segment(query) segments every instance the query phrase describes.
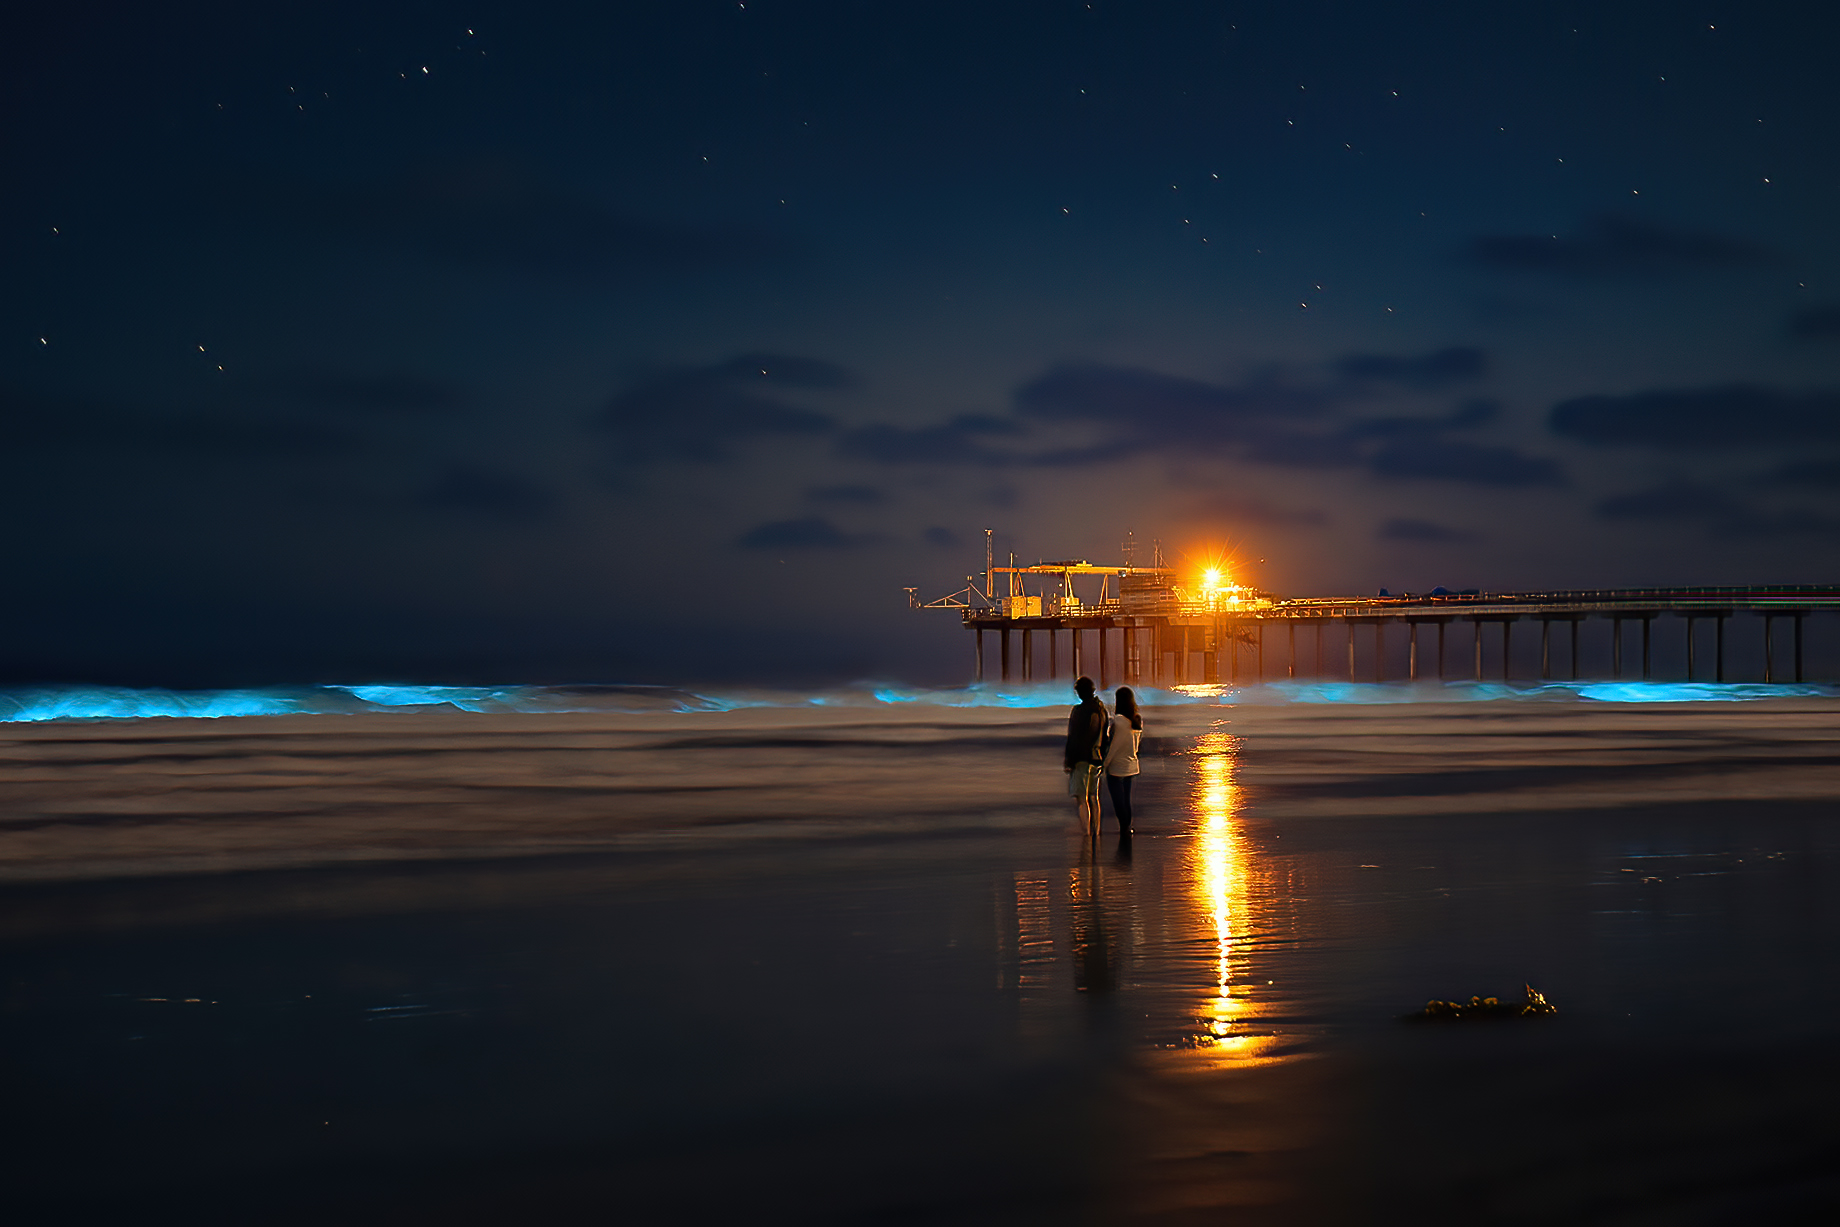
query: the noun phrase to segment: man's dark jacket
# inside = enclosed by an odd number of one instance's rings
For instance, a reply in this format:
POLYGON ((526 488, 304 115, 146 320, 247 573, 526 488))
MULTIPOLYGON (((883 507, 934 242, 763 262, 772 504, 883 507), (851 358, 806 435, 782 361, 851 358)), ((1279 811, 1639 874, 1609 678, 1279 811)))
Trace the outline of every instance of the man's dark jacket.
POLYGON ((1076 763, 1097 761, 1092 748, 1101 741, 1108 717, 1106 709, 1096 696, 1085 700, 1071 709, 1065 750, 1064 767, 1070 770, 1076 763))

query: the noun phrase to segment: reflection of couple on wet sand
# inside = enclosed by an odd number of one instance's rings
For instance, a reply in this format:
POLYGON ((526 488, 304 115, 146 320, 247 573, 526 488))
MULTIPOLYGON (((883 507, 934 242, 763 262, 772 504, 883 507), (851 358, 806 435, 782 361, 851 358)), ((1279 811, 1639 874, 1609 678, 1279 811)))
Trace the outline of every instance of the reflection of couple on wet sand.
POLYGON ((1132 689, 1120 686, 1115 693, 1115 711, 1111 711, 1097 698, 1092 680, 1082 675, 1074 684, 1080 703, 1071 709, 1063 764, 1069 777, 1068 793, 1075 800, 1084 829, 1094 839, 1100 833, 1101 811, 1098 786, 1102 775, 1110 793, 1121 837, 1130 836, 1132 819, 1131 787, 1140 770, 1138 755, 1142 724, 1132 689))

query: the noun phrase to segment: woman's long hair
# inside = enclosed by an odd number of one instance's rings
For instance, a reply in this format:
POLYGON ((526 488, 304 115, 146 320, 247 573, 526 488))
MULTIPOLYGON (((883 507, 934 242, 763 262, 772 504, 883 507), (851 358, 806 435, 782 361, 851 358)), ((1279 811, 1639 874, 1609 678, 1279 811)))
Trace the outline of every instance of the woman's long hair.
POLYGON ((1116 689, 1115 702, 1116 714, 1128 717, 1134 729, 1142 731, 1143 722, 1137 706, 1134 691, 1128 687, 1120 687, 1116 689))

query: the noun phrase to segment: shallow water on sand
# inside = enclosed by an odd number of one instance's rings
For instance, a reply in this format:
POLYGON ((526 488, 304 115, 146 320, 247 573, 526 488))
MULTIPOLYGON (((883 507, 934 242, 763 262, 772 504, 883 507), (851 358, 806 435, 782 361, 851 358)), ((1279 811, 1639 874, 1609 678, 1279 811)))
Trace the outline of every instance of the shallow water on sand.
POLYGON ((1831 1122, 1840 922, 1840 703, 1807 695, 1747 702, 1190 703, 1151 710, 1134 840, 1076 832, 1058 770, 1059 710, 937 704, 566 712, 417 711, 13 724, 0 741, 0 1022, 6 1102, 0 1166, 17 1220, 452 1221, 1387 1222, 1451 1213, 1515 1222, 1714 1222, 1827 1215, 1840 1201, 1840 1129, 1831 1122), (1398 1021, 1431 997, 1516 996, 1530 982, 1560 1006, 1556 1018, 1426 1027, 1398 1021))

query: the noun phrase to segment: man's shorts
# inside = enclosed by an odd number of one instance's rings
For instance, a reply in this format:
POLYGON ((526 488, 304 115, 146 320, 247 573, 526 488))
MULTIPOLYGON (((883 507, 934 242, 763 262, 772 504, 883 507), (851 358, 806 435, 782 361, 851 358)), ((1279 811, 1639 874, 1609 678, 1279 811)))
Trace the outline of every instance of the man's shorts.
POLYGON ((1071 797, 1078 799, 1089 797, 1097 801, 1103 768, 1100 764, 1089 762, 1076 763, 1069 777, 1068 792, 1071 797))

